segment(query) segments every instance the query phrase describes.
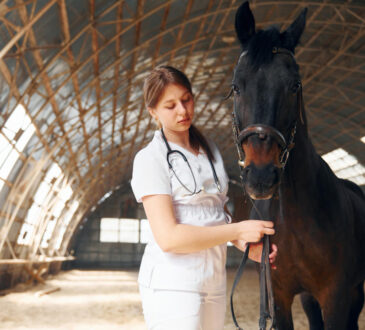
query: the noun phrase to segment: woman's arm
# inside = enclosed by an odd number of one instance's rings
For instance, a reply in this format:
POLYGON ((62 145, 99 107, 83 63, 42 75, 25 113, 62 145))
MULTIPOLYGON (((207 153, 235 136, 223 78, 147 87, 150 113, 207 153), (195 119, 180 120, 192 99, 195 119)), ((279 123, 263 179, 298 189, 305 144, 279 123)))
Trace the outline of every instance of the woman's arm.
POLYGON ((270 235, 274 235, 273 223, 269 221, 249 220, 231 224, 205 227, 181 224, 177 223, 174 213, 172 201, 170 195, 164 195, 154 195, 146 196, 142 198, 144 208, 154 236, 157 243, 163 251, 167 252, 182 253, 192 253, 234 240, 243 240, 247 242, 257 242, 262 238, 264 234, 270 235))

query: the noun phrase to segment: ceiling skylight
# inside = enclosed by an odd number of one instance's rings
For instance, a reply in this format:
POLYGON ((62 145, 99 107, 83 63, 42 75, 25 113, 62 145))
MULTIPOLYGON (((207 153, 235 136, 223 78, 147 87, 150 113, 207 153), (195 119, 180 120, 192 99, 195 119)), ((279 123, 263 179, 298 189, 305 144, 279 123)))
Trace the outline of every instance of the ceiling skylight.
POLYGON ((5 123, 0 133, 0 178, 4 180, 0 180, 0 191, 19 157, 19 155, 23 150, 35 132, 35 128, 25 110, 21 104, 18 104, 5 123))
POLYGON ((354 182, 359 185, 365 185, 365 167, 358 162, 357 158, 350 154, 342 148, 338 148, 326 154, 322 155, 322 157, 328 164, 337 176, 341 178, 350 180, 354 182))

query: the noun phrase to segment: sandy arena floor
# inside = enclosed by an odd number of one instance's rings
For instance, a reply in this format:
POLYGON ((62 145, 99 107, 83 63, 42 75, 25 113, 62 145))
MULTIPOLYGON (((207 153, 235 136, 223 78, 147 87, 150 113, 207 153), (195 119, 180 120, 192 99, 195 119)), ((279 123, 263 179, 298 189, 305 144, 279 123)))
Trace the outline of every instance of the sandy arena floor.
MULTIPOLYGON (((35 285, 23 293, 24 285, 18 285, 16 291, 0 298, 0 329, 73 329, 77 330, 104 329, 140 330, 145 329, 136 281, 137 271, 98 271, 72 270, 65 272, 61 272, 55 276, 49 276, 45 285, 35 285), (38 292, 52 287, 59 287, 61 290, 45 295, 39 296, 38 292)), ((259 301, 258 274, 251 268, 244 276, 235 295, 236 312, 240 325, 246 330, 258 330, 259 301)), ((307 322, 297 298, 293 306, 293 311, 295 322, 295 329, 308 329, 307 322)), ((225 329, 234 330, 228 303, 225 329)), ((228 288, 231 288, 235 271, 231 269, 228 273, 228 288)), ((363 311, 360 318, 360 329, 365 329, 365 311, 363 311)))

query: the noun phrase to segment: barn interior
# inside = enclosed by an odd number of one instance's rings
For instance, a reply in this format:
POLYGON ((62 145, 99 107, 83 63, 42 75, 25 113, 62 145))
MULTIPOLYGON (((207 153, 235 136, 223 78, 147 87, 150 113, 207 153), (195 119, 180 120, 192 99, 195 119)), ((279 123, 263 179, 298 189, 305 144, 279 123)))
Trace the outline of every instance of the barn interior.
MULTIPOLYGON (((195 97, 195 125, 219 146, 230 181, 229 207, 239 217, 242 193, 231 125, 232 100, 223 98, 229 93, 233 70, 241 51, 234 30, 234 15, 242 1, 236 0, 102 0, 4 0, 0 4, 0 294, 6 299, 16 292, 20 294, 35 293, 50 304, 54 296, 61 293, 69 280, 89 281, 95 288, 103 284, 95 279, 103 273, 108 281, 134 281, 150 231, 142 205, 136 202, 130 184, 134 155, 152 139, 156 126, 146 110, 143 99, 143 80, 151 69, 160 64, 172 65, 185 72, 191 80, 195 97)), ((277 24, 284 31, 304 7, 308 8, 306 28, 295 54, 302 78, 304 103, 309 125, 309 134, 316 149, 338 176, 356 182, 365 192, 365 4, 363 0, 314 0, 254 0, 249 2, 259 29, 277 24)), ((21 322, 33 322, 34 315, 22 307, 18 321, 6 318, 11 308, 7 299, 7 308, 0 316, 2 326, 9 329, 24 326, 21 322)), ((144 329, 137 321, 121 317, 107 328, 144 329)), ((236 267, 242 253, 233 247, 228 247, 227 267, 236 267)), ((90 328, 86 314, 81 314, 77 329, 90 328)), ((113 302, 126 299, 118 294, 113 302)), ((33 328, 45 326, 40 321, 33 328)), ((34 302, 24 297, 31 307, 34 302)), ((130 299, 138 302, 138 294, 130 299)), ((107 287, 111 296, 114 288, 107 287)))

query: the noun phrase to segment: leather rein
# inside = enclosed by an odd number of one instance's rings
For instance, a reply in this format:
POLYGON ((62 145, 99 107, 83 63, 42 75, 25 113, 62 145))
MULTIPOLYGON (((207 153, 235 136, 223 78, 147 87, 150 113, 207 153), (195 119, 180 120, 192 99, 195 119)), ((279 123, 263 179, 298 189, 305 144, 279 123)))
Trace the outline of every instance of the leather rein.
MULTIPOLYGON (((253 135, 263 135, 272 137, 277 142, 281 149, 281 153, 279 159, 281 169, 283 173, 290 153, 294 146, 294 139, 296 132, 297 124, 297 120, 293 123, 288 140, 286 140, 283 134, 278 130, 270 125, 260 124, 249 125, 242 130, 239 129, 239 125, 236 113, 237 109, 236 102, 236 97, 234 97, 234 108, 232 114, 232 126, 234 141, 238 154, 238 163, 240 170, 240 176, 242 187, 245 194, 243 177, 244 161, 244 152, 242 146, 244 140, 253 135)), ((263 242, 263 248, 260 267, 260 307, 259 330, 265 330, 267 325, 267 321, 271 320, 270 329, 275 329, 276 324, 275 313, 275 306, 270 269, 269 255, 270 253, 270 241, 268 235, 264 235, 263 242)), ((250 245, 248 244, 243 256, 235 277, 230 296, 230 304, 232 317, 237 330, 243 330, 238 324, 235 314, 233 304, 233 297, 234 291, 243 273, 248 257, 250 245)), ((299 80, 300 85, 297 94, 297 99, 299 111, 299 116, 302 123, 304 123, 302 112, 302 87, 299 80)), ((292 52, 284 48, 274 47, 272 50, 273 54, 287 54, 295 58, 292 52)), ((258 215, 262 217, 253 200, 250 199, 258 215)), ((231 90, 226 99, 228 99, 234 92, 233 84, 231 90)), ((243 52, 239 57, 245 56, 247 52, 243 52)))

